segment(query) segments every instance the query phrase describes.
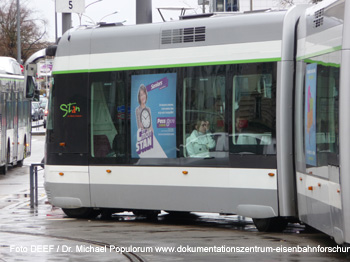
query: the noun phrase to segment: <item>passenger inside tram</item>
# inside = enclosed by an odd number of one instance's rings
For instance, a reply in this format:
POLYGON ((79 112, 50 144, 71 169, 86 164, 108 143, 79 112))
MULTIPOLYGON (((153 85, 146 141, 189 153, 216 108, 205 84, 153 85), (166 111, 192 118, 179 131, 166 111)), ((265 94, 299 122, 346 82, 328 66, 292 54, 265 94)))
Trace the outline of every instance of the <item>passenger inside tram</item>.
POLYGON ((210 131, 210 122, 203 119, 201 119, 196 122, 195 127, 195 128, 191 134, 186 140, 186 146, 187 152, 189 157, 196 157, 203 158, 210 157, 210 155, 209 150, 215 147, 216 144, 214 139, 212 138, 212 134, 210 131))

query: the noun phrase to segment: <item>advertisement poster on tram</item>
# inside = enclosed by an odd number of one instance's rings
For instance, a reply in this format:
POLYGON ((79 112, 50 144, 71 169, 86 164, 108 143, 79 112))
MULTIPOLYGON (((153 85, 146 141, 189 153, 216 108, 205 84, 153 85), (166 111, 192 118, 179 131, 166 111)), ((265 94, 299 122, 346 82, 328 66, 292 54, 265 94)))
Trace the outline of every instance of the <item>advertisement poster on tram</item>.
POLYGON ((176 73, 168 73, 164 74, 133 75, 131 79, 131 136, 132 158, 176 158, 176 73))
POLYGON ((317 68, 317 64, 309 64, 306 68, 306 73, 305 86, 306 86, 305 95, 305 146, 306 164, 313 166, 316 166, 316 106, 316 100, 317 68))

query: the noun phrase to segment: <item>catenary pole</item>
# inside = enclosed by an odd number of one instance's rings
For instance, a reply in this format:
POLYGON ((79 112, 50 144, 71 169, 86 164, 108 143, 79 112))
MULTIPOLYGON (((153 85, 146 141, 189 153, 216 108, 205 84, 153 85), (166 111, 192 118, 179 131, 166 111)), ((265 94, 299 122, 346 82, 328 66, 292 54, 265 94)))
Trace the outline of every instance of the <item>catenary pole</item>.
POLYGON ((17 0, 17 62, 20 63, 21 63, 21 41, 20 24, 20 0, 17 0))

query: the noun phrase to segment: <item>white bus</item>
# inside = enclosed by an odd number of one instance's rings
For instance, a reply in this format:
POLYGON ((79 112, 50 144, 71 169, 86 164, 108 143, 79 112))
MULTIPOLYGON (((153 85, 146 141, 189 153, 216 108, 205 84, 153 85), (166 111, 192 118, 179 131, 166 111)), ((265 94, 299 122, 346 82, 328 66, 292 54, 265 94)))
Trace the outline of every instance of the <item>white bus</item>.
POLYGON ((0 57, 0 86, 1 90, 0 99, 0 172, 5 175, 6 173, 8 165, 23 165, 23 160, 30 155, 31 127, 31 104, 30 100, 26 98, 26 94, 24 80, 20 65, 15 59, 8 57, 0 57))
POLYGON ((262 231, 283 230, 288 222, 298 219, 336 237, 337 243, 350 242, 350 225, 345 219, 349 212, 345 206, 348 200, 350 165, 344 160, 345 169, 339 173, 339 163, 349 155, 350 141, 346 136, 350 130, 347 109, 348 61, 344 56, 340 63, 339 54, 346 55, 348 46, 345 27, 350 22, 345 20, 350 7, 345 1, 330 0, 309 8, 305 5, 295 6, 287 11, 271 11, 181 20, 165 23, 124 26, 103 25, 70 31, 64 35, 58 45, 53 70, 54 82, 50 99, 50 112, 47 126, 45 176, 45 188, 50 202, 72 217, 93 217, 101 213, 129 210, 136 214, 155 215, 161 210, 169 211, 230 213, 252 218, 258 229, 262 231), (316 162, 310 162, 314 147, 306 147, 306 141, 321 149, 316 162), (318 225, 317 217, 321 212, 335 223, 318 225), (309 84, 322 90, 316 94, 308 86, 312 73, 318 84, 309 84), (330 187, 337 189, 326 198, 325 192, 317 193, 321 189, 330 192, 330 187), (342 84, 345 98, 337 99, 342 84), (310 120, 311 113, 306 112, 306 105, 316 116, 310 120), (338 82, 345 61, 344 77, 338 82), (314 203, 322 204, 319 209, 312 210, 314 203), (314 190, 302 187, 310 183, 314 190), (340 153, 340 162, 335 162, 340 153))

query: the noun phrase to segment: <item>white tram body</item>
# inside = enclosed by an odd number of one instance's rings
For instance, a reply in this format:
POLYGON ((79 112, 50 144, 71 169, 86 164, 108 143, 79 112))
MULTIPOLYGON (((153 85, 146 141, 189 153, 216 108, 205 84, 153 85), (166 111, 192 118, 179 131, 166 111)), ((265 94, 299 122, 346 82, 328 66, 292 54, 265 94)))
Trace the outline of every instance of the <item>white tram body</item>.
POLYGON ((107 210, 130 210, 136 213, 146 213, 160 210, 173 211, 194 211, 228 213, 252 217, 259 230, 276 230, 289 219, 297 218, 335 237, 338 243, 350 242, 345 220, 350 210, 343 205, 348 201, 349 184, 348 162, 341 157, 349 155, 350 144, 346 104, 350 94, 346 87, 348 76, 342 64, 350 62, 347 58, 350 38, 343 33, 350 5, 344 1, 325 1, 318 5, 309 7, 305 5, 295 6, 287 11, 271 11, 175 21, 164 23, 129 26, 103 25, 69 31, 63 36, 58 45, 53 67, 54 83, 51 96, 47 132, 45 175, 45 187, 50 203, 63 209, 68 216, 92 216, 107 210), (215 146, 198 157, 192 155, 188 148, 194 126, 190 123, 204 118, 210 122, 210 135, 215 141, 215 146), (317 96, 314 90, 305 98, 306 77, 312 77, 312 67, 330 71, 315 78, 320 82, 331 74, 333 79, 320 86, 324 95, 317 96), (139 127, 137 103, 142 104, 141 85, 147 86, 146 101, 149 106, 148 115, 152 115, 151 127, 139 127), (339 165, 324 164, 325 155, 331 151, 330 161, 337 160, 336 145, 338 139, 336 122, 332 120, 339 111, 340 162, 346 167, 340 171, 339 165), (172 122, 168 129, 162 129, 163 114, 167 114, 172 122), (327 108, 336 106, 337 82, 340 90, 339 110, 333 109, 327 113, 327 108), (320 165, 312 157, 314 148, 320 148, 320 165), (329 122, 325 132, 319 125, 323 119, 329 122), (321 111, 313 121, 309 120, 316 108, 321 111), (309 148, 305 147, 306 139, 315 143, 309 148), (340 69, 341 82, 334 77, 340 69), (305 105, 309 106, 311 114, 305 114, 305 105), (160 79, 167 84, 159 89, 160 79), (309 183, 315 190, 308 190, 309 183))
MULTIPOLYGON (((59 108, 64 101, 52 101, 51 118, 53 125, 68 121, 66 125, 73 128, 59 139, 51 142, 50 127, 48 131, 47 160, 45 170, 45 186, 52 204, 64 208, 78 208, 82 207, 187 211, 199 211, 229 213, 235 213, 256 218, 267 218, 279 216, 295 216, 295 197, 292 191, 278 195, 278 180, 282 183, 289 183, 289 178, 282 179, 284 172, 288 173, 292 159, 285 159, 277 165, 275 150, 281 140, 286 140, 284 146, 292 148, 292 144, 286 141, 290 138, 282 132, 274 130, 266 135, 272 154, 262 153, 258 156, 251 152, 229 156, 228 144, 234 134, 228 134, 228 129, 234 127, 233 115, 236 108, 227 81, 251 81, 251 85, 246 88, 256 89, 259 82, 253 74, 248 73, 246 80, 238 78, 232 74, 224 72, 222 78, 212 80, 210 90, 216 88, 224 104, 223 129, 218 133, 226 146, 220 150, 222 157, 199 161, 178 154, 174 160, 168 159, 163 164, 160 158, 140 158, 128 165, 120 164, 105 164, 97 157, 93 157, 93 142, 92 132, 99 134, 105 132, 111 145, 116 132, 107 133, 109 118, 105 120, 99 127, 95 127, 91 113, 86 121, 79 118, 63 118, 59 108), (87 155, 80 158, 81 165, 67 165, 59 160, 79 149, 68 148, 70 138, 77 142, 74 133, 77 133, 87 155), (84 129, 73 129, 75 121, 83 121, 84 129), (66 142, 66 147, 59 147, 59 142, 66 142), (280 210, 279 201, 285 207, 280 210), (227 83, 219 85, 219 80, 227 83), (82 136, 82 132, 91 133, 82 136), (90 120, 90 131, 87 124, 90 120)), ((60 80, 64 83, 75 82, 75 77, 84 78, 108 72, 114 72, 116 80, 124 74, 136 74, 144 69, 145 74, 172 72, 177 74, 177 93, 182 93, 182 101, 177 96, 176 109, 177 133, 187 133, 176 136, 178 151, 182 151, 188 134, 186 114, 196 111, 193 107, 185 108, 184 74, 193 74, 202 67, 241 66, 237 70, 256 71, 261 64, 268 63, 274 76, 269 75, 270 93, 265 106, 276 105, 275 97, 284 95, 282 90, 280 77, 281 73, 293 75, 289 70, 292 65, 291 59, 293 46, 286 47, 282 57, 283 37, 294 38, 282 33, 284 24, 291 18, 295 24, 295 15, 293 10, 287 12, 273 12, 181 21, 148 25, 104 27, 71 31, 63 36, 58 46, 54 63, 55 88, 65 93, 66 104, 75 102, 69 96, 78 95, 70 88, 59 86, 60 80)), ((284 110, 282 104, 277 104, 281 109, 273 108, 272 114, 279 112, 278 118, 291 117, 289 110, 284 110)), ((84 80, 86 85, 75 91, 90 96, 88 80, 84 80)), ((60 134, 53 127, 52 139, 56 139, 60 134)), ((280 120, 267 115, 271 123, 280 120)), ((127 133, 122 141, 127 144, 129 137, 127 133)), ((124 92, 130 92, 128 86, 124 92)), ((217 75, 213 73, 208 79, 217 75)))
POLYGON ((350 3, 346 1, 325 1, 311 7, 301 16, 298 27, 296 63, 295 130, 295 152, 296 180, 298 200, 298 211, 300 220, 332 236, 337 243, 350 243, 349 204, 349 189, 350 184, 349 175, 349 118, 349 93, 348 89, 349 83, 349 22, 350 3))

